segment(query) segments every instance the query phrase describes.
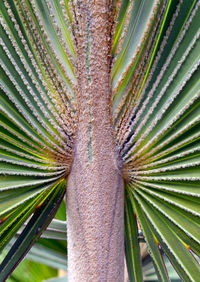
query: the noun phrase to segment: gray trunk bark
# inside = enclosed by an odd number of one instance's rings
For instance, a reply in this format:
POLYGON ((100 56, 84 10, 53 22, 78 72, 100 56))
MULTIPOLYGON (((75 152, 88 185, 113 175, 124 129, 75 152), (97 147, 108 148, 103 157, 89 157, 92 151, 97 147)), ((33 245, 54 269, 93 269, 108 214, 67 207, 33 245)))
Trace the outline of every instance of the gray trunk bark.
POLYGON ((112 130, 111 114, 110 79, 110 24, 109 20, 108 1, 99 0, 97 1, 78 1, 79 5, 76 3, 74 20, 77 24, 75 28, 78 62, 77 72, 78 82, 78 90, 77 94, 78 100, 79 119, 78 126, 77 137, 74 150, 74 158, 71 171, 68 178, 67 193, 67 223, 68 245, 68 276, 70 282, 107 281, 123 281, 124 269, 124 192, 123 181, 115 143, 112 130))

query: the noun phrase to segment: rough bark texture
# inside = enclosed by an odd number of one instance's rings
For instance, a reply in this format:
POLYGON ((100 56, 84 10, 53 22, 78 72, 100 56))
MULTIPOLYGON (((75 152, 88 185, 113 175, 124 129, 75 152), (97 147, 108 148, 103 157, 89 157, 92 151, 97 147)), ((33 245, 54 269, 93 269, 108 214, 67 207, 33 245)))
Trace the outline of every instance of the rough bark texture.
POLYGON ((75 27, 75 35, 77 47, 78 61, 77 75, 78 77, 78 91, 79 121, 72 168, 68 179, 67 196, 67 222, 68 244, 68 276, 70 282, 95 281, 123 281, 124 265, 124 203, 123 182, 117 153, 112 130, 110 108, 110 36, 109 6, 108 1, 99 0, 97 1, 77 1, 75 8, 74 21, 77 25, 75 27))

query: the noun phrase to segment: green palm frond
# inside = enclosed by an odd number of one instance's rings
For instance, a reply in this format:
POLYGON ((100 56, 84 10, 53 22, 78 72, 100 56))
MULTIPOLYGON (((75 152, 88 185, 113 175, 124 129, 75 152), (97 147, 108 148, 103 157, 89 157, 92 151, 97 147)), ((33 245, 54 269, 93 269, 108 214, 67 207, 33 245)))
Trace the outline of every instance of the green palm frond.
POLYGON ((0 216, 1 220, 0 229, 0 251, 4 248, 19 229, 29 220, 25 228, 2 263, 0 280, 4 279, 23 257, 31 246, 41 234, 53 217, 63 197, 65 190, 65 177, 68 173, 71 162, 72 146, 75 122, 74 93, 74 86, 75 80, 73 68, 68 57, 74 58, 75 56, 68 29, 62 15, 59 12, 61 6, 57 3, 55 13, 59 14, 60 24, 64 25, 64 33, 60 39, 57 35, 55 24, 49 17, 49 9, 44 1, 35 2, 25 1, 2 1, 1 6, 1 59, 1 76, 0 113, 1 117, 0 126, 1 149, 0 147, 1 161, 0 168, 1 174, 0 179, 1 183, 0 188, 0 216), (66 53, 65 47, 62 43, 62 38, 69 48, 68 53, 66 53))
MULTIPOLYGON (((169 281, 169 275, 163 259, 163 253, 167 256, 175 270, 183 281, 199 281, 200 268, 194 254, 200 257, 200 207, 199 203, 200 189, 200 51, 200 1, 173 0, 125 1, 112 1, 113 22, 112 31, 112 61, 111 80, 113 129, 121 158, 124 164, 123 174, 125 181, 125 249, 130 282, 146 280, 143 270, 144 262, 141 256, 138 233, 141 229, 159 281, 169 281)), ((39 0, 2 0, 1 5, 1 50, 0 135, 0 252, 12 241, 12 246, 0 266, 0 281, 4 281, 43 232, 43 237, 60 240, 66 237, 65 223, 54 220, 48 229, 44 231, 53 218, 64 196, 67 177, 73 160, 73 147, 76 135, 78 115, 76 100, 77 95, 76 58, 76 36, 73 29, 73 1, 39 0), (15 243, 11 239, 17 236, 15 243)))
MULTIPOLYGON (((161 249, 166 253, 180 277, 185 281, 197 281, 200 273, 200 268, 194 257, 193 252, 199 255, 200 231, 199 219, 200 211, 199 205, 200 167, 199 125, 200 117, 200 82, 199 77, 200 52, 199 1, 182 1, 173 6, 169 1, 165 8, 159 7, 157 24, 150 26, 146 43, 136 42, 138 51, 133 54, 133 63, 129 54, 130 67, 125 69, 127 77, 133 67, 133 74, 126 83, 124 78, 120 79, 115 75, 113 79, 114 90, 116 84, 114 79, 118 78, 118 87, 114 99, 115 128, 120 148, 120 152, 126 166, 125 171, 127 180, 126 191, 126 197, 127 207, 125 211, 127 225, 125 225, 127 263, 131 281, 143 281, 138 265, 139 249, 135 235, 137 231, 137 223, 133 221, 135 217, 143 231, 145 239, 161 281, 169 280, 162 258, 161 249), (150 44, 151 36, 155 37, 150 44)), ((142 16, 138 11, 138 23, 142 16)), ((129 41, 126 42, 127 51, 129 41)), ((153 18, 157 17, 156 11, 153 18)), ((138 37, 133 35, 133 39, 138 37)))

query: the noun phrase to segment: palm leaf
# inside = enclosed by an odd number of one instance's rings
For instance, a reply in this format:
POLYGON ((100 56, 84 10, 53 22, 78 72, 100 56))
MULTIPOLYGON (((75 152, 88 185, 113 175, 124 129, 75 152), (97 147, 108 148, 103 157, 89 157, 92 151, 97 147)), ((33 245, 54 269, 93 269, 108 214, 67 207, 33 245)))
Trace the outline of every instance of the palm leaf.
POLYGON ((51 221, 55 214, 63 198, 65 190, 65 183, 62 181, 49 195, 36 210, 27 225, 14 244, 10 250, 1 264, 0 268, 1 272, 0 276, 1 280, 5 280, 14 269, 17 265, 22 259, 34 243, 40 236, 43 231, 48 225, 51 221))
MULTIPOLYGON (((193 252, 199 255, 200 234, 199 215, 199 179, 199 123, 200 95, 199 67, 200 61, 199 46, 199 28, 198 19, 200 14, 199 2, 180 1, 176 6, 169 1, 163 13, 163 21, 158 34, 147 71, 143 65, 144 74, 137 75, 137 67, 133 73, 133 80, 130 86, 126 83, 127 90, 120 92, 120 86, 118 93, 118 105, 113 108, 116 117, 115 126, 122 157, 126 165, 125 170, 127 181, 127 202, 130 201, 132 206, 132 218, 136 214, 140 226, 142 230, 157 272, 158 278, 162 281, 170 281, 162 257, 161 250, 165 252, 179 275, 185 281, 197 281, 200 271, 199 265, 193 256, 193 252), (135 87, 138 82, 136 76, 140 78, 139 85, 135 87), (162 31, 167 30, 164 38, 162 31)), ((136 252, 133 260, 128 254, 130 250, 130 246, 127 251, 127 265, 131 268, 130 281, 139 281, 131 276, 136 268, 134 261, 138 261, 136 252)), ((128 234, 127 239, 127 245, 132 232, 129 227, 125 225, 128 234)), ((140 45, 144 52, 149 52, 147 47, 140 45)), ((125 83, 121 80, 121 84, 125 83)))
MULTIPOLYGON (((0 110, 1 119, 0 126, 0 136, 1 140, 0 155, 1 160, 0 169, 1 173, 0 198, 0 249, 5 248, 13 237, 26 222, 25 227, 1 264, 1 279, 5 279, 29 250, 32 245, 43 232, 54 216, 63 196, 65 189, 64 177, 68 172, 71 161, 71 147, 73 136, 73 125, 75 121, 71 118, 75 111, 72 105, 74 96, 71 84, 75 79, 72 66, 55 31, 55 27, 49 25, 48 10, 44 1, 37 7, 28 1, 23 2, 15 1, 2 1, 1 6, 1 52, 2 56, 1 65, 1 92, 0 97, 1 101, 0 110), (47 43, 46 38, 40 30, 41 25, 43 25, 53 43, 47 43), (39 19, 41 11, 45 15, 43 24, 39 19), (55 58, 55 48, 60 56, 55 58), (49 61, 43 54, 49 54, 49 61), (61 65, 64 59, 65 70, 61 65), (53 71, 50 71, 50 64, 53 71)), ((67 26, 62 19, 62 24, 65 24, 65 37, 70 47, 70 55, 74 57, 74 52, 67 26)), ((47 231, 48 236, 53 237, 55 230, 47 231)), ((66 232, 59 232, 62 239, 66 236, 66 232)), ((58 4, 56 8, 60 9, 58 4)))
POLYGON ((24 259, 16 269, 10 276, 7 280, 9 282, 19 281, 23 282, 42 281, 48 279, 52 277, 56 277, 58 273, 58 270, 46 265, 39 262, 35 262, 27 259, 24 259))
MULTIPOLYGON (((199 255, 200 237, 199 205, 200 185, 199 169, 200 163, 200 129, 200 82, 199 75, 200 53, 199 30, 200 1, 172 0, 128 1, 112 1, 113 22, 112 33, 112 63, 111 82, 113 127, 121 158, 124 164, 123 174, 125 181, 125 251, 130 281, 142 281, 148 278, 142 269, 145 260, 141 259, 140 244, 138 233, 141 228, 158 277, 161 281, 169 281, 170 277, 163 259, 164 252, 183 281, 197 281, 200 273, 199 266, 193 255, 199 255)), ((64 194, 66 178, 70 170, 73 146, 77 127, 77 110, 76 99, 77 91, 75 38, 72 5, 70 1, 4 0, 1 4, 1 77, 0 112, 0 251, 12 243, 11 247, 1 265, 1 279, 5 279, 43 232, 43 237, 60 240, 66 237, 65 223, 54 220, 46 231, 44 230, 53 218, 64 194), (12 239, 17 234, 17 238, 14 244, 12 239)), ((35 251, 34 258, 40 254, 35 251)))

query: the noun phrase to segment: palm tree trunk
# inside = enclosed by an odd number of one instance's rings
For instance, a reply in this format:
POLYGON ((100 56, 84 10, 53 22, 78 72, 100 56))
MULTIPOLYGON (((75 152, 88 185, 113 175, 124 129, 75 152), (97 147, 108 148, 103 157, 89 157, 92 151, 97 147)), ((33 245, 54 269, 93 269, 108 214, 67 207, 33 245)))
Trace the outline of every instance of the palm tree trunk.
POLYGON ((78 25, 74 29, 77 47, 78 65, 77 69, 78 85, 78 95, 79 118, 77 136, 74 151, 74 158, 71 171, 68 179, 67 196, 67 223, 68 245, 68 273, 70 282, 74 281, 78 282, 87 281, 123 281, 124 265, 124 204, 123 181, 120 168, 120 163, 113 137, 110 107, 111 103, 110 82, 110 34, 111 24, 109 18, 108 1, 100 0, 96 1, 78 1, 75 6, 74 15, 74 22, 78 25))

